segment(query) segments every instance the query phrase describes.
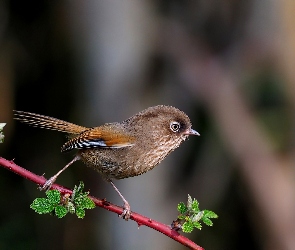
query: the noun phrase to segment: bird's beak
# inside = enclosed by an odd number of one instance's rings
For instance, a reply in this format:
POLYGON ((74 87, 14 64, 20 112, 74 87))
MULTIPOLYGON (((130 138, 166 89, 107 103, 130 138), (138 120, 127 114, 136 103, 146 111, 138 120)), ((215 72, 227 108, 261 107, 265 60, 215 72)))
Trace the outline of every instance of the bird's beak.
POLYGON ((200 135, 197 131, 192 129, 189 129, 183 133, 186 135, 193 135, 200 136, 200 135))

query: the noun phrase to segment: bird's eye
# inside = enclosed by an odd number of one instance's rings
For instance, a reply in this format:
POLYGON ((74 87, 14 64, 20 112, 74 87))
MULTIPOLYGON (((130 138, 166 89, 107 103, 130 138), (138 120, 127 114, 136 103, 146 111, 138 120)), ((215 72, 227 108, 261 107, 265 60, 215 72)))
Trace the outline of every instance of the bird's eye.
POLYGON ((180 123, 178 122, 174 122, 176 121, 170 123, 170 129, 174 132, 178 132, 180 128, 180 123))

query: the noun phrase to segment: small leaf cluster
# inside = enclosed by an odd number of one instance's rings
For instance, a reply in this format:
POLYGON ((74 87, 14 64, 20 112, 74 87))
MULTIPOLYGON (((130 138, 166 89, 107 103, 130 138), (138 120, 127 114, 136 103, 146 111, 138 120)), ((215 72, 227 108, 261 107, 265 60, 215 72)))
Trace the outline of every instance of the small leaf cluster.
POLYGON ((179 213, 177 220, 178 221, 174 221, 174 226, 172 226, 173 228, 177 227, 178 231, 180 228, 183 232, 187 233, 191 233, 195 227, 200 230, 201 230, 202 227, 201 222, 202 222, 208 226, 212 226, 213 225, 212 218, 218 218, 217 214, 212 211, 208 210, 202 210, 202 212, 199 208, 199 203, 196 199, 192 199, 192 198, 189 194, 188 196, 188 200, 186 205, 182 202, 178 203, 177 209, 179 213))
POLYGON ((3 129, 6 124, 7 123, 0 123, 0 143, 3 143, 4 141, 4 134, 2 132, 3 129))
POLYGON ((85 209, 93 209, 95 206, 94 202, 88 197, 89 192, 83 192, 84 184, 83 182, 80 182, 79 186, 75 186, 72 194, 66 194, 62 196, 58 190, 50 190, 46 192, 47 198, 36 198, 30 206, 36 213, 43 214, 51 213, 55 214, 59 218, 64 217, 67 213, 76 214, 78 218, 84 218, 85 214, 85 209))

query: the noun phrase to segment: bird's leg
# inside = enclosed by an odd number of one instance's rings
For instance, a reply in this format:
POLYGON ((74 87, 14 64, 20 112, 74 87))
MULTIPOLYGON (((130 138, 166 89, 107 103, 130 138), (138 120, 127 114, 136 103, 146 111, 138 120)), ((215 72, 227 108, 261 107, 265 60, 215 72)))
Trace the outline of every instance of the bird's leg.
POLYGON ((127 222, 131 215, 131 213, 130 206, 128 202, 120 192, 118 189, 110 179, 109 181, 111 185, 112 185, 115 190, 119 195, 123 201, 124 202, 123 209, 123 213, 118 217, 125 219, 127 222))
POLYGON ((59 175, 72 164, 76 161, 80 159, 80 156, 76 155, 74 159, 70 162, 63 168, 59 171, 53 176, 46 181, 42 187, 40 187, 40 190, 47 190, 45 191, 49 190, 56 180, 59 175))

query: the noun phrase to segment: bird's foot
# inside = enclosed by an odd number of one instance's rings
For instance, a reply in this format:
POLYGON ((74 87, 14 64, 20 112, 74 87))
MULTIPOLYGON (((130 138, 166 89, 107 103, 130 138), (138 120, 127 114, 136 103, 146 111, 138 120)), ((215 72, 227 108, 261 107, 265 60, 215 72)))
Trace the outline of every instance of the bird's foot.
POLYGON ((119 214, 119 217, 125 219, 127 221, 129 220, 131 215, 131 211, 130 206, 128 202, 125 202, 123 208, 123 212, 120 216, 119 214))
POLYGON ((42 187, 39 187, 40 192, 41 191, 46 190, 44 191, 48 191, 54 183, 56 179, 56 177, 54 176, 52 177, 45 182, 42 187))

